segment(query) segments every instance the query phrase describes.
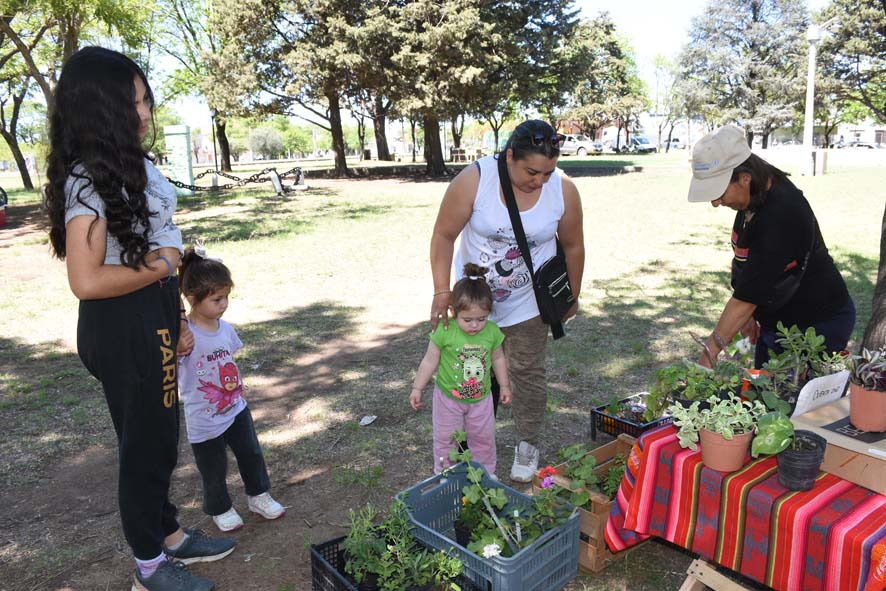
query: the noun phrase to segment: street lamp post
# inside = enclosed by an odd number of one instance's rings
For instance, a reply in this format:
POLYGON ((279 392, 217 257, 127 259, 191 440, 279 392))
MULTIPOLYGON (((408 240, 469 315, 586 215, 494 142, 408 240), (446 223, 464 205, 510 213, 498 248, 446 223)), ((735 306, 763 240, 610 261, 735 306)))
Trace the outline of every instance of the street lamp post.
POLYGON ((814 130, 814 120, 813 116, 814 106, 814 94, 816 59, 816 44, 821 40, 821 30, 817 25, 811 24, 807 32, 807 40, 809 44, 807 81, 804 124, 804 154, 806 158, 806 165, 803 169, 803 174, 810 176, 815 176, 815 154, 813 142, 814 130))

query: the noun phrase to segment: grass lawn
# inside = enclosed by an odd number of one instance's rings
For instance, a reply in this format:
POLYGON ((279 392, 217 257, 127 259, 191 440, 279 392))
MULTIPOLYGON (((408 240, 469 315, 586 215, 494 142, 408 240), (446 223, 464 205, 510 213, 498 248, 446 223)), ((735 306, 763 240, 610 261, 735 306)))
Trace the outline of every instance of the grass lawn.
MULTIPOLYGON (((426 345, 426 319, 432 289, 427 245, 446 181, 404 180, 311 180, 312 190, 281 199, 263 189, 181 199, 177 219, 188 243, 198 237, 231 268, 236 285, 226 319, 237 326, 245 346, 238 359, 278 498, 292 508, 284 521, 266 525, 250 520, 239 538, 239 557, 197 569, 227 589, 303 590, 309 585, 307 546, 343 533, 348 509, 369 501, 385 505, 394 493, 430 474, 430 412, 413 413, 406 403, 411 382, 426 345), (356 423, 368 413, 379 417, 370 427, 356 423)), ((21 581, 21 588, 124 588, 131 567, 116 515, 113 435, 100 387, 83 369, 76 354, 77 303, 69 292, 63 263, 50 258, 36 193, 11 191, 6 228, 0 230, 0 269, 4 293, 0 305, 0 490, 5 499, 16 498, 0 514, 9 541, 0 546, 0 572, 5 580, 21 581), (27 513, 38 513, 43 521, 27 520, 27 513)), ((587 256, 580 315, 568 327, 568 337, 548 346, 549 400, 542 459, 550 461, 559 447, 589 438, 589 407, 646 388, 656 367, 698 354, 688 331, 709 332, 728 296, 732 211, 686 202, 686 152, 643 157, 619 156, 561 160, 566 171, 572 170, 583 201, 587 256), (599 176, 586 170, 605 161, 643 171, 599 176)), ((849 286, 859 311, 856 339, 869 318, 884 202, 882 167, 835 165, 827 176, 794 178, 815 210, 826 241, 849 286)), ((648 544, 596 577, 579 577, 568 590, 677 589, 691 557, 662 544, 648 544)), ((185 524, 210 528, 200 509, 200 488, 189 447, 183 441, 173 494, 185 524)), ((499 415, 499 476, 506 476, 512 456, 513 422, 506 408, 499 415)), ((235 502, 246 505, 238 477, 230 476, 235 502)), ((796 170, 786 152, 784 168, 796 170)))

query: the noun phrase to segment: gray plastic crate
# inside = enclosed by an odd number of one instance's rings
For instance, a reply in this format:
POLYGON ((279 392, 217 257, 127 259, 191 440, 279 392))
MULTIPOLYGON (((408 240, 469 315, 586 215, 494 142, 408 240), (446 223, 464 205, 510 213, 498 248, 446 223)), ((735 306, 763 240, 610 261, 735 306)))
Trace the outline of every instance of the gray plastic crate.
MULTIPOLYGON (((579 516, 575 511, 566 523, 547 532, 512 557, 497 557, 485 559, 469 551, 455 541, 454 524, 461 510, 462 488, 468 485, 466 465, 460 463, 445 475, 436 475, 398 494, 398 498, 402 500, 415 527, 412 534, 428 546, 446 551, 454 551, 464 564, 464 574, 483 589, 494 591, 555 591, 563 587, 576 576, 578 569, 579 535, 579 516)), ((484 471, 483 487, 503 487, 509 502, 506 509, 531 507, 531 497, 491 479, 484 471)), ((473 467, 482 468, 479 464, 472 463, 473 467)))

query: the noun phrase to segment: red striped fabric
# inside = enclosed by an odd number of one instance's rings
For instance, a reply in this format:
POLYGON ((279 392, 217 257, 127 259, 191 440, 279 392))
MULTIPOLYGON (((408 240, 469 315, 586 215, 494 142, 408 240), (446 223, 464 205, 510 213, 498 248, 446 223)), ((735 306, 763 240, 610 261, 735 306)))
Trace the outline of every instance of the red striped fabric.
POLYGON ((811 491, 789 492, 778 483, 774 457, 753 461, 738 471, 727 475, 702 466, 699 453, 680 448, 672 425, 641 435, 632 451, 631 459, 606 529, 606 542, 613 551, 624 550, 651 535, 658 536, 780 591, 884 591, 886 587, 886 497, 822 472, 811 491))

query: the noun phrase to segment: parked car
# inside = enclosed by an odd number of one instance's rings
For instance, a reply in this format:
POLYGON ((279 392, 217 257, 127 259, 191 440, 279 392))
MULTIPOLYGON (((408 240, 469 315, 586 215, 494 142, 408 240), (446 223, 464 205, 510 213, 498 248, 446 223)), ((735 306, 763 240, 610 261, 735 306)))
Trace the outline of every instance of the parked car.
POLYGON ((877 149, 878 145, 871 142, 861 141, 853 141, 848 143, 848 147, 853 148, 877 149))
POLYGON ((561 155, 571 155, 584 156, 590 154, 597 155, 602 153, 602 146, 597 142, 592 141, 590 138, 580 134, 566 134, 560 146, 560 151, 561 155))
POLYGON ((645 136, 632 136, 630 139, 628 144, 622 147, 622 152, 645 153, 653 153, 657 152, 656 146, 649 141, 645 136))
MULTIPOLYGON (((686 149, 686 144, 680 138, 676 137, 672 137, 670 141, 669 149, 686 149)), ((662 149, 668 148, 668 141, 669 140, 665 139, 662 144, 662 149)))

